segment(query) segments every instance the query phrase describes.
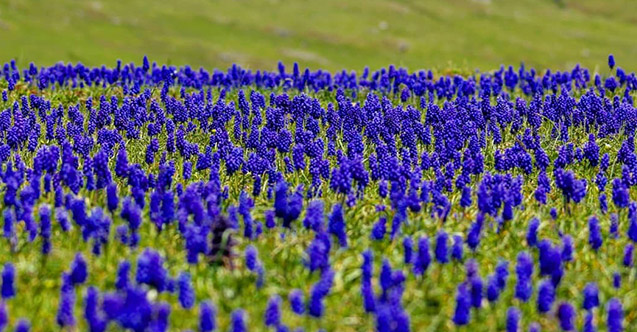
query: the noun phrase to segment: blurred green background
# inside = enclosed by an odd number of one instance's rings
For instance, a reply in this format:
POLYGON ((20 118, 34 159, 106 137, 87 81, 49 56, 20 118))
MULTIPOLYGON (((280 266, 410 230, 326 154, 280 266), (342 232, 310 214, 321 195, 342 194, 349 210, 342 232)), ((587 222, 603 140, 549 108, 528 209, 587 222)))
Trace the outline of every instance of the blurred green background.
POLYGON ((274 69, 279 59, 288 64, 296 61, 305 66, 332 70, 373 68, 394 64, 411 68, 486 70, 495 69, 501 64, 518 64, 522 61, 537 68, 567 69, 578 63, 600 71, 606 71, 606 56, 614 53, 620 67, 637 71, 637 0, 411 0, 395 1, 373 0, 324 0, 320 1, 262 0, 225 1, 207 0, 152 1, 142 0, 53 0, 1 0, 0 5, 0 62, 14 58, 24 65, 31 61, 46 65, 61 61, 81 62, 90 65, 113 64, 116 59, 139 62, 144 54, 158 63, 224 68, 235 62, 250 68, 274 69))

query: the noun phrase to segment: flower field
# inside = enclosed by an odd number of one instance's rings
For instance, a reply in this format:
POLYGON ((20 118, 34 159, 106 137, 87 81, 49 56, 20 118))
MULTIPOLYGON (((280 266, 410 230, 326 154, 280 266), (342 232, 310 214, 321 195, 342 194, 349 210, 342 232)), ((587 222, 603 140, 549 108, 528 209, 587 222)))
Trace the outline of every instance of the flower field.
POLYGON ((637 237, 637 156, 635 151, 637 75, 622 70, 612 55, 599 73, 577 65, 569 71, 539 71, 521 66, 463 75, 416 71, 391 66, 376 71, 334 72, 279 66, 276 72, 247 70, 235 65, 226 71, 167 66, 149 62, 93 67, 78 64, 19 67, 12 61, 0 70, 0 146, 2 209, 0 330, 30 331, 187 331, 637 331, 637 301, 634 247, 637 237))

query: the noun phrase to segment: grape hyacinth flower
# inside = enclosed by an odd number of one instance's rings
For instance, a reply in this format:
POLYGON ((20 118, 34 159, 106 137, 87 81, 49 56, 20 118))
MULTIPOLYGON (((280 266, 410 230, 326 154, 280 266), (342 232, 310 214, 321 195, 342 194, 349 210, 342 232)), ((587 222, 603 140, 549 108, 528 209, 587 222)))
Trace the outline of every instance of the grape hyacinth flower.
POLYGON ((562 261, 567 262, 569 262, 573 260, 573 255, 574 249, 573 238, 569 235, 564 235, 562 239, 562 244, 561 257, 562 261))
POLYGON ((597 331, 596 327, 594 323, 594 319, 593 312, 587 312, 585 316, 583 325, 582 332, 595 332, 597 331))
POLYGON ((626 208, 630 201, 629 191, 625 184, 619 179, 617 178, 612 181, 613 188, 612 186, 612 199, 614 204, 619 208, 626 208))
POLYGON ((310 297, 308 301, 308 314, 313 317, 319 318, 323 316, 324 312, 324 305, 323 300, 329 293, 333 283, 334 273, 331 269, 323 272, 319 281, 312 286, 310 293, 310 297))
POLYGON ((271 327, 278 327, 281 323, 281 299, 278 295, 274 295, 269 299, 264 315, 264 322, 266 326, 271 327))
POLYGON ((624 253, 623 264, 626 267, 632 267, 633 265, 633 255, 634 247, 632 243, 628 243, 624 249, 624 253))
POLYGON ((617 289, 621 287, 622 278, 619 272, 614 272, 613 275, 613 287, 617 289))
POLYGON ((213 304, 209 301, 203 301, 200 303, 199 320, 199 331, 204 332, 210 332, 216 329, 216 310, 213 304))
POLYGON ((594 283, 589 283, 584 287, 583 291, 583 295, 584 299, 582 306, 584 310, 590 310, 598 306, 599 306, 598 289, 596 284, 594 283))
POLYGON ((7 326, 9 319, 8 314, 5 302, 4 301, 0 301, 0 330, 5 330, 3 329, 7 326))
POLYGON ((50 253, 51 247, 51 239, 50 241, 51 233, 51 211, 49 206, 45 204, 41 206, 39 210, 40 218, 40 234, 42 238, 42 253, 46 255, 46 254, 50 253))
POLYGON ((470 285, 471 303, 474 308, 481 308, 482 304, 483 288, 483 283, 481 278, 477 276, 475 276, 470 279, 470 285))
POLYGON ((5 300, 12 298, 16 295, 15 276, 15 269, 12 263, 5 263, 2 273, 2 284, 1 291, 2 299, 5 300))
POLYGON ((527 243, 529 247, 534 247, 537 243, 537 232, 540 225, 539 219, 535 218, 533 218, 530 222, 527 231, 526 237, 527 243))
POLYGON ((379 241, 383 239, 386 233, 386 223, 387 219, 383 216, 379 218, 379 220, 375 223, 374 224, 371 233, 371 239, 379 241))
POLYGON ((470 318, 470 314, 471 304, 470 295, 466 284, 463 283, 458 286, 457 290, 456 299, 456 304, 455 311, 453 317, 453 321, 455 325, 459 326, 468 325, 470 318))
POLYGON ((435 257, 438 263, 445 264, 449 262, 448 254, 449 256, 448 243, 448 236, 446 232, 442 231, 439 231, 436 237, 435 257))
POLYGON ((185 272, 180 272, 178 279, 179 301, 182 308, 189 309, 193 307, 195 302, 195 293, 191 283, 191 278, 189 273, 185 272))
POLYGON ((492 303, 498 300, 501 291, 498 285, 498 281, 495 275, 490 275, 487 280, 487 284, 486 291, 487 300, 492 303))
POLYGON ((558 307, 557 312, 557 316, 559 320, 561 329, 564 331, 573 331, 575 328, 575 320, 576 312, 574 308, 570 303, 566 302, 562 302, 558 307))
POLYGON ((347 247, 347 241, 346 228, 342 205, 336 203, 333 207, 332 212, 329 218, 328 228, 330 233, 334 235, 338 238, 340 246, 344 248, 347 247))
POLYGON ((304 296, 302 291, 297 289, 295 289, 290 292, 288 297, 292 311, 293 312, 298 315, 300 315, 304 314, 305 309, 304 304, 304 296))
POLYGON ((404 262, 407 266, 408 265, 412 263, 413 259, 413 240, 409 237, 405 237, 403 240, 404 261, 404 262))
POLYGON ((601 231, 598 220, 597 218, 593 216, 589 220, 589 243, 591 246, 593 250, 597 251, 601 246, 603 242, 601 231))
POLYGON ((537 307, 538 312, 543 313, 549 312, 551 310, 553 303, 555 299, 555 290, 553 284, 549 281, 545 280, 540 283, 538 288, 537 307))
POLYGON ((137 263, 136 279, 137 283, 144 284, 154 287, 157 291, 162 292, 167 289, 168 281, 168 273, 163 265, 163 257, 156 251, 146 248, 138 258, 137 263))
POLYGON ((541 332, 541 328, 539 324, 540 323, 534 322, 530 324, 529 323, 529 327, 528 332, 541 332))
POLYGON ((29 332, 31 328, 31 324, 27 319, 21 318, 23 319, 19 319, 15 327, 15 332, 29 332))
POLYGON ((74 316, 75 296, 75 292, 72 281, 70 276, 64 273, 62 279, 63 279, 61 288, 60 293, 60 297, 56 320, 57 323, 61 328, 74 326, 76 322, 74 316))
POLYGON ((608 301, 607 306, 607 323, 609 332, 619 332, 623 331, 623 323, 624 315, 622 305, 620 301, 616 298, 613 298, 608 301))
POLYGON ((247 269, 254 272, 259 264, 258 254, 257 250, 254 246, 250 245, 245 249, 245 262, 247 269))
POLYGON ((516 332, 518 331, 521 313, 519 309, 515 307, 510 307, 507 312, 506 325, 506 331, 509 332, 516 332))
POLYGON ((231 326, 230 331, 233 332, 247 332, 245 313, 242 309, 237 309, 231 313, 231 326))
POLYGON ((530 254, 526 252, 522 252, 518 255, 516 269, 517 279, 517 283, 515 289, 515 297, 525 302, 529 300, 532 294, 533 290, 532 282, 533 266, 533 259, 530 254))
POLYGON ((70 270, 69 279, 72 286, 78 285, 83 283, 86 281, 88 272, 86 271, 88 270, 86 262, 82 254, 81 253, 77 253, 71 265, 70 270))
POLYGON ((453 239, 453 243, 451 251, 451 256, 454 260, 458 261, 462 261, 463 257, 463 244, 464 244, 462 236, 456 234, 452 237, 453 239))
POLYGON ((126 289, 129 285, 129 272, 131 268, 131 267, 130 263, 126 260, 124 260, 119 263, 116 277, 115 286, 117 289, 121 290, 126 289))
POLYGON ((426 237, 421 237, 418 241, 418 251, 414 262, 413 267, 414 274, 420 276, 424 274, 428 268, 431 262, 431 256, 429 250, 429 239, 426 237))

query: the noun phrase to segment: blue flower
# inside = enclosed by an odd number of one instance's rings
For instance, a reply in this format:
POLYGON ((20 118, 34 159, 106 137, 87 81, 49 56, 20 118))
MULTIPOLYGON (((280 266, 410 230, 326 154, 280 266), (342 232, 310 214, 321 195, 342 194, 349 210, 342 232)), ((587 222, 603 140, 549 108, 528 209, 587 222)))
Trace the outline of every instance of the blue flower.
POLYGON ((550 241, 546 239, 542 239, 538 245, 539 253, 539 259, 540 275, 550 275, 552 274, 561 267, 561 254, 558 248, 552 245, 550 241))
POLYGON ((304 296, 302 291, 297 289, 293 289, 289 294, 288 297, 292 311, 296 314, 298 315, 302 315, 305 311, 304 302, 304 296))
POLYGON ((329 218, 328 227, 329 232, 337 237, 339 241, 339 245, 342 247, 347 247, 347 238, 345 221, 341 204, 335 204, 333 207, 332 212, 329 218))
POLYGON ((164 332, 168 330, 169 318, 171 308, 169 304, 165 302, 159 302, 161 303, 154 304, 152 309, 155 313, 155 317, 153 321, 149 322, 149 330, 154 331, 160 332, 164 332))
POLYGON ((573 255, 574 249, 573 238, 569 235, 565 235, 562 239, 562 244, 561 259, 565 262, 569 262, 573 260, 573 255))
POLYGON ((487 279, 487 285, 486 292, 487 300, 490 302, 496 302, 499 297, 501 291, 498 285, 498 281, 496 277, 494 275, 490 275, 487 279))
POLYGON ((460 205, 465 208, 469 207, 472 205, 471 188, 467 186, 464 186, 462 189, 462 193, 460 201, 460 205))
POLYGON ((582 306, 585 310, 590 310, 598 306, 599 306, 598 289, 596 284, 594 283, 589 283, 584 287, 583 292, 583 296, 584 298, 582 306))
POLYGON ((453 235, 453 243, 451 251, 451 257, 457 261, 462 261, 463 257, 463 244, 464 244, 462 236, 455 234, 457 235, 453 235))
POLYGON ((623 265, 626 267, 632 267, 633 263, 633 254, 634 248, 633 244, 630 243, 626 245, 626 247, 624 248, 624 252, 623 265))
POLYGON ((278 295, 274 295, 269 299, 264 315, 264 322, 266 326, 271 327, 278 327, 281 323, 281 299, 278 295))
POLYGON ((517 276, 517 283, 515 289, 515 297, 525 302, 529 300, 531 296, 533 291, 532 280, 531 280, 533 272, 533 259, 530 254, 526 252, 522 252, 518 255, 517 260, 516 270, 517 276))
MULTIPOLYGON (((496 265, 495 274, 495 275, 499 289, 502 290, 506 287, 507 281, 509 274, 508 265, 508 261, 501 261, 496 265)), ((520 257, 518 255, 518 261, 520 257)))
POLYGON ((58 325, 63 328, 73 326, 75 325, 74 309, 75 303, 75 291, 69 275, 63 274, 63 280, 62 285, 60 293, 60 299, 56 319, 58 325))
POLYGON ((373 287, 371 283, 371 279, 363 279, 361 282, 361 294, 363 298, 363 302, 366 313, 376 312, 376 303, 374 295, 373 287))
POLYGON ((321 276, 320 280, 312 286, 310 293, 310 298, 308 302, 308 311, 309 315, 318 318, 323 316, 324 312, 324 306, 323 301, 324 297, 328 295, 333 284, 334 272, 331 270, 326 270, 321 276))
POLYGON ((466 277, 468 279, 470 279, 474 277, 478 277, 479 275, 479 266, 476 260, 474 259, 470 259, 465 263, 466 277))
POLYGON ((533 247, 536 245, 537 241, 537 231, 540 225, 540 220, 536 218, 532 218, 530 222, 527 231, 526 238, 528 246, 533 247))
POLYGON ((506 331, 509 332, 517 332, 519 324, 521 313, 519 309, 515 307, 510 307, 507 312, 506 327, 506 331))
POLYGON ((575 175, 571 170, 565 172, 560 168, 556 168, 554 172, 556 184, 559 189, 561 189, 563 195, 567 202, 571 200, 578 204, 586 195, 587 191, 587 183, 585 179, 578 180, 575 175))
POLYGON ((87 265, 85 259, 81 253, 77 253, 71 265, 70 270, 69 279, 72 285, 78 285, 83 283, 86 281, 88 272, 87 271, 87 265))
POLYGON ((231 326, 230 331, 233 332, 247 332, 245 313, 242 309, 236 309, 238 310, 234 310, 231 314, 231 326))
POLYGON ((142 284, 146 284, 155 288, 160 292, 166 290, 168 278, 168 273, 163 265, 163 259, 158 252, 147 247, 138 258, 137 263, 136 281, 142 284))
POLYGON ((306 216, 303 223, 306 228, 314 230, 316 232, 321 232, 324 228, 324 205, 322 200, 314 200, 308 204, 306 212, 306 216))
POLYGON ((181 307, 185 309, 189 309, 194 306, 195 300, 195 293, 191 283, 191 278, 189 272, 180 272, 178 279, 178 284, 179 296, 178 296, 181 307))
POLYGON ((589 219, 589 243, 594 250, 596 251, 602 246, 603 240, 598 220, 598 219, 594 216, 589 219))
POLYGON ((1 291, 2 299, 6 300, 12 298, 16 295, 15 276, 15 269, 12 263, 5 263, 2 273, 2 287, 1 291))
POLYGON ((448 237, 447 233, 443 231, 439 231, 436 238, 435 256, 437 261, 442 264, 446 264, 449 260, 448 256, 449 254, 448 245, 447 240, 448 242, 448 237))
POLYGON ((619 208, 623 208, 627 207, 630 201, 629 191, 620 179, 615 178, 612 183, 613 184, 612 191, 612 195, 613 203, 619 208))
POLYGON ((375 240, 379 241, 383 239, 386 233, 386 221, 387 221, 386 217, 382 216, 379 219, 373 226, 370 237, 374 240, 375 240))
POLYGON ((466 325, 470 322, 470 317, 471 301, 469 292, 467 288, 466 284, 462 283, 457 287, 456 301, 456 305, 453 317, 453 321, 455 325, 460 326, 466 325))
POLYGON ((199 331, 204 332, 210 332, 216 329, 216 309, 213 304, 209 301, 203 301, 200 303, 199 324, 199 331))
POLYGON ((410 237, 406 237, 403 239, 404 259, 404 263, 407 265, 411 264, 413 260, 413 241, 410 237))
POLYGON ((304 261, 306 265, 311 271, 320 270, 324 270, 329 267, 329 255, 331 247, 330 237, 325 233, 321 232, 316 234, 314 240, 310 244, 307 249, 307 255, 309 259, 304 261))
POLYGON ((597 330, 594 323, 594 317, 592 312, 588 312, 585 317, 583 326, 582 331, 583 332, 596 332, 597 330))
POLYGON ((252 245, 248 245, 245 250, 245 257, 246 267, 251 271, 255 272, 258 264, 259 266, 258 252, 256 248, 252 245))
POLYGON ((117 187, 115 183, 111 182, 107 187, 106 194, 107 192, 107 206, 109 210, 109 211, 113 212, 117 209, 119 202, 119 200, 117 192, 117 187))
POLYGON ((50 252, 51 248, 51 243, 50 239, 51 235, 51 211, 49 206, 45 204, 41 206, 39 210, 40 218, 40 234, 42 238, 42 253, 46 255, 50 252))
POLYGON ((21 318, 16 324, 15 328, 15 332, 29 332, 31 328, 31 324, 27 319, 21 318))
MULTIPOLYGON (((4 237, 8 239, 12 238, 14 235, 14 221, 12 209, 8 207, 4 209, 3 213, 4 225, 3 229, 4 233, 4 237)), ((5 198, 7 194, 5 192, 5 198)))
POLYGON ((483 290, 483 284, 482 280, 479 276, 475 276, 470 279, 470 285, 471 303, 474 308, 479 308, 482 306, 483 290))
POLYGON ((98 310, 99 300, 99 291, 94 287, 88 287, 85 299, 85 317, 89 325, 90 331, 104 331, 106 328, 106 321, 105 319, 98 310))
POLYGON ((574 308, 570 303, 566 302, 562 302, 558 307, 557 312, 557 316, 559 320, 561 329, 564 331, 573 331, 575 328, 575 322, 576 312, 574 308))
POLYGON ((418 241, 418 251, 416 257, 414 261, 413 270, 416 275, 420 276, 424 274, 428 268, 431 262, 431 256, 429 250, 429 239, 426 237, 421 237, 418 241))
POLYGON ((621 287, 621 283, 622 279, 621 275, 618 272, 614 272, 613 275, 613 287, 617 289, 621 287))
POLYGON ((126 260, 122 260, 119 264, 116 277, 115 285, 117 289, 122 290, 128 288, 129 284, 129 272, 131 267, 130 263, 126 260))
POLYGON ((540 284, 538 288, 537 307, 538 312, 545 313, 551 310, 553 303, 555 299, 555 290, 552 283, 544 279, 540 284))
POLYGON ((4 330, 4 329, 8 323, 9 319, 7 310, 6 305, 4 301, 0 301, 0 330, 4 330))
POLYGON ((619 299, 613 298, 608 301, 606 310, 607 312, 607 323, 609 332, 619 332, 623 331, 623 325, 624 315, 622 305, 619 299))
POLYGON ((628 217, 630 221, 629 228, 627 234, 630 240, 634 242, 637 242, 637 215, 632 214, 634 215, 628 217))
POLYGON ((532 322, 534 323, 529 324, 529 328, 528 331, 531 332, 541 332, 541 328, 539 324, 536 322, 532 322))

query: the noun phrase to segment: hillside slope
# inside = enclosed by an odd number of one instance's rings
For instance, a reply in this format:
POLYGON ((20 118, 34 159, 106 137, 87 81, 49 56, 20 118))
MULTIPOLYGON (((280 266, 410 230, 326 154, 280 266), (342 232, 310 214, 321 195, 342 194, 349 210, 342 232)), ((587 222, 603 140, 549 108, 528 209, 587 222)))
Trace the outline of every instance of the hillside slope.
POLYGON ((606 54, 614 52, 621 67, 637 70, 637 3, 629 0, 594 1, 590 0, 523 0, 513 1, 491 0, 450 0, 446 1, 420 0, 387 1, 383 0, 319 1, 258 0, 226 1, 202 0, 158 1, 128 0, 125 5, 115 0, 88 1, 66 0, 7 0, 0 3, 0 62, 14 58, 23 63, 35 61, 44 65, 63 60, 95 65, 113 62, 117 59, 139 62, 144 53, 157 62, 223 68, 234 62, 250 67, 274 69, 277 60, 331 70, 371 68, 377 68, 391 63, 416 68, 432 68, 493 69, 502 64, 518 64, 522 61, 538 68, 567 68, 578 63, 604 71, 606 54))

